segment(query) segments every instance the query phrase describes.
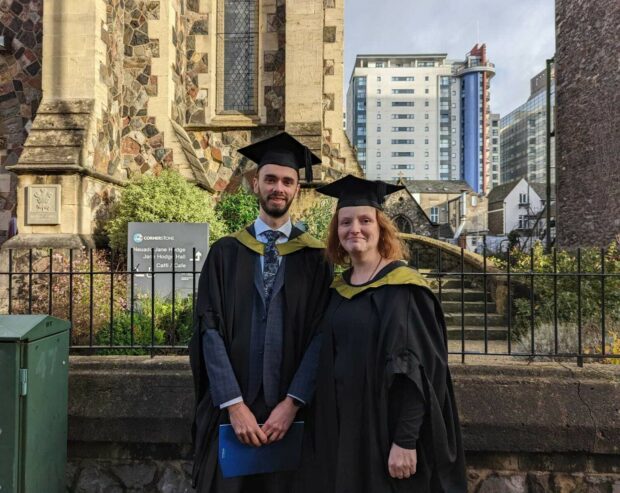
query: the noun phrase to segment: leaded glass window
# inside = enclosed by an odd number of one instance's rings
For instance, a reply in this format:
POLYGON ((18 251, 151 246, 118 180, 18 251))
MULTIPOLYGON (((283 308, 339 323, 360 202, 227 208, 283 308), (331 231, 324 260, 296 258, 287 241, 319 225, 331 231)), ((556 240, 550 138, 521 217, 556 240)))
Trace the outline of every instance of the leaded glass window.
POLYGON ((217 78, 217 112, 221 114, 257 114, 258 58, 258 0, 218 0, 218 24, 217 45, 218 55, 217 78))

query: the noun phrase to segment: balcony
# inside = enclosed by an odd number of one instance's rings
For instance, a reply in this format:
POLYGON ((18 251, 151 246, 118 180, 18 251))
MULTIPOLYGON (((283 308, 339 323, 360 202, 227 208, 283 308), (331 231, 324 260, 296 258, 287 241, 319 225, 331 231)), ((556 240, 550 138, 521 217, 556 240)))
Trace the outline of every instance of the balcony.
POLYGON ((495 64, 489 62, 483 63, 475 62, 469 66, 465 66, 457 70, 456 75, 460 76, 464 75, 468 73, 479 72, 486 72, 491 75, 495 75, 495 64))

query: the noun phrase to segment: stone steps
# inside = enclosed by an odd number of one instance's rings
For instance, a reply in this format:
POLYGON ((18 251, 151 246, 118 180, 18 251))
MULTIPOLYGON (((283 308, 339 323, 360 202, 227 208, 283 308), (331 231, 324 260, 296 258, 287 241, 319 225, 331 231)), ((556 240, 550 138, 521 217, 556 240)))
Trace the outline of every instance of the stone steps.
MULTIPOLYGON (((485 297, 482 291, 477 289, 463 289, 463 297, 466 302, 475 301, 484 302, 485 297)), ((457 289, 442 289, 441 294, 441 299, 442 303, 446 301, 461 301, 461 288, 457 289)), ((435 288, 433 291, 438 295, 438 289, 435 288)))
POLYGON ((451 278, 449 279, 442 279, 442 289, 458 289, 460 290, 462 286, 467 289, 472 289, 472 283, 471 279, 466 278, 462 281, 456 278, 451 278))
MULTIPOLYGON (((468 313, 484 314, 485 306, 484 301, 466 301, 464 304, 464 308, 467 314, 468 313)), ((448 301, 442 298, 441 303, 445 313, 460 313, 461 309, 461 301, 448 301)), ((486 302, 486 310, 487 314, 495 314, 496 310, 496 306, 495 302, 486 302)))
MULTIPOLYGON (((506 341, 508 336, 508 332, 506 327, 498 326, 488 326, 487 331, 487 340, 492 341, 506 341)), ((484 341, 485 331, 483 327, 471 326, 466 325, 464 330, 465 340, 470 341, 484 341)), ((448 340, 460 340, 462 331, 460 326, 448 325, 447 330, 448 340)))
MULTIPOLYGON (((473 284, 473 279, 469 275, 462 279, 458 277, 444 277, 440 279, 441 285, 441 302, 444 312, 447 328, 448 339, 453 343, 458 343, 462 336, 462 323, 461 310, 464 309, 464 339, 469 343, 484 344, 485 334, 485 299, 486 301, 486 333, 487 341, 507 341, 508 332, 504 317, 496 313, 496 304, 484 293, 480 283, 473 284)), ((433 290, 438 297, 439 295, 438 279, 433 277, 434 272, 424 272, 429 281, 435 284, 433 290)))
MULTIPOLYGON (((469 313, 466 309, 464 316, 464 320, 465 326, 484 327, 485 323, 485 318, 483 313, 469 313)), ((457 312, 445 312, 444 314, 447 326, 460 326, 462 319, 460 310, 457 312)), ((496 327, 505 325, 503 316, 493 313, 489 313, 487 316, 487 326, 494 326, 496 327)))

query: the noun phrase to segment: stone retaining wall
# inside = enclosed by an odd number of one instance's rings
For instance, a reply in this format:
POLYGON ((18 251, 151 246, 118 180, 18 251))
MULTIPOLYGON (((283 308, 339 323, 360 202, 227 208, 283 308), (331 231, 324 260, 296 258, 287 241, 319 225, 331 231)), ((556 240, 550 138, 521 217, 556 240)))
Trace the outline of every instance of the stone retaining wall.
MULTIPOLYGON (((454 365, 452 369, 469 469, 470 491, 482 493, 525 492, 584 492, 617 493, 620 489, 620 370, 617 366, 591 365, 584 368, 558 364, 522 364, 509 361, 508 364, 454 365)), ((68 492, 119 492, 123 491, 176 492, 190 491, 190 427, 193 398, 191 378, 186 357, 72 357, 70 375, 68 492)))

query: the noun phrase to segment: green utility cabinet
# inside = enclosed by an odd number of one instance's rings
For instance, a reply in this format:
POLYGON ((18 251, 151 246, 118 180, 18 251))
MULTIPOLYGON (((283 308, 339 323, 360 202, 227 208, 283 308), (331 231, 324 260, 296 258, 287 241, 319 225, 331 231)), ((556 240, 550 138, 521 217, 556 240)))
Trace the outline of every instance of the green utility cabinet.
POLYGON ((49 316, 39 315, 0 315, 0 493, 58 493, 66 491, 65 475, 67 435, 69 322, 49 316))

